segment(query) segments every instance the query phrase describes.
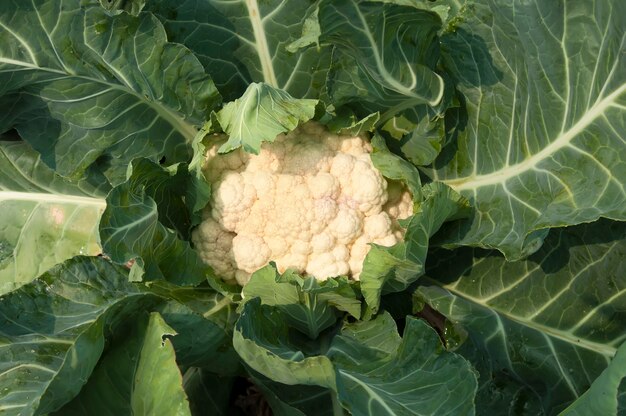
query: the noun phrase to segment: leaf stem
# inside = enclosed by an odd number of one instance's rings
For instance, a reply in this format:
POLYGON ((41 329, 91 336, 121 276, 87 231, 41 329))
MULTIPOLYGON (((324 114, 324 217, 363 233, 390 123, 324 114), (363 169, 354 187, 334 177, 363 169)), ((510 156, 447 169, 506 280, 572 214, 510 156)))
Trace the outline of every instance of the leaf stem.
POLYGON ((345 416, 344 410, 338 399, 337 394, 336 392, 331 390, 331 398, 332 402, 333 416, 345 416))
POLYGON ((207 318, 212 315, 218 312, 232 303, 230 299, 228 297, 224 297, 221 301, 217 302, 210 310, 206 311, 203 315, 204 318, 207 318))

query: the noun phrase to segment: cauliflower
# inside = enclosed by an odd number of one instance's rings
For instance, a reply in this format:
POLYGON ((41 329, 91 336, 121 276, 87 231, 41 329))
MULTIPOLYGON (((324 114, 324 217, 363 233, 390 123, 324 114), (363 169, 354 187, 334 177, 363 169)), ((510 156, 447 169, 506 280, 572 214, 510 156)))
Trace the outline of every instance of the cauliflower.
POLYGON ((213 190, 212 199, 204 214, 205 220, 193 232, 192 239, 202 259, 226 280, 244 285, 253 272, 274 261, 281 273, 290 267, 321 280, 340 275, 347 275, 358 281, 363 261, 370 248, 370 243, 391 246, 402 240, 404 232, 397 220, 411 216, 413 209, 412 197, 401 182, 386 180, 373 165, 370 155, 372 148, 365 138, 331 134, 320 123, 308 122, 288 134, 279 135, 273 143, 264 143, 258 155, 247 154, 241 148, 223 156, 216 153, 221 143, 216 143, 208 150, 204 170, 213 190))

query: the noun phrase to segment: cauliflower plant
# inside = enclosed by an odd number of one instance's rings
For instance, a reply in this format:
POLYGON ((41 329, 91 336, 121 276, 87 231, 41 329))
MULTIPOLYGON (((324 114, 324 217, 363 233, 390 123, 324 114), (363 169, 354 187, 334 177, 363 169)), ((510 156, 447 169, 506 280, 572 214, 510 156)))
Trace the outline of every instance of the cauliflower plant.
POLYGON ((286 135, 279 135, 273 143, 264 143, 258 155, 251 155, 240 149, 225 155, 217 154, 220 143, 216 143, 207 152, 205 174, 212 186, 212 199, 204 214, 204 220, 193 232, 192 239, 202 259, 227 281, 235 280, 243 286, 250 279, 250 274, 274 260, 280 273, 290 268, 312 275, 321 280, 340 275, 348 275, 358 280, 370 242, 390 247, 403 239, 403 231, 397 220, 411 216, 413 208, 411 195, 401 183, 386 180, 373 165, 370 156, 372 149, 370 144, 365 138, 331 134, 319 123, 308 122, 286 135))

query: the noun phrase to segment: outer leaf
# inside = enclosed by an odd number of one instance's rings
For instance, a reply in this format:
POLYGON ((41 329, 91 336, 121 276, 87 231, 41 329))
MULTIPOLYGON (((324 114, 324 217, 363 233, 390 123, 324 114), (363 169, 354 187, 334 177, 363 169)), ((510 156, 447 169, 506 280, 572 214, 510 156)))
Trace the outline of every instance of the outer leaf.
MULTIPOLYGON (((223 375, 233 375, 241 372, 241 367, 239 363, 239 358, 232 347, 232 328, 223 328, 218 324, 180 303, 176 301, 170 301, 161 306, 158 311, 165 321, 179 334, 171 340, 176 352, 176 361, 184 368, 193 367, 202 367, 209 371, 223 375)), ((204 312, 209 316, 211 311, 204 312)))
POLYGON ((378 309, 381 295, 386 293, 402 291, 419 278, 424 272, 424 267, 430 238, 441 226, 446 221, 455 219, 467 212, 467 201, 445 185, 436 183, 427 185, 422 189, 423 201, 416 208, 415 214, 407 219, 404 241, 397 244, 392 247, 385 247, 373 244, 364 261, 364 266, 360 278, 363 295, 369 307, 374 313, 378 309))
MULTIPOLYGON (((460 356, 443 350, 442 346, 435 331, 423 321, 409 317, 402 342, 394 353, 381 354, 379 350, 372 350, 351 335, 342 335, 335 338, 328 354, 337 368, 337 390, 340 401, 352 414, 359 415, 470 415, 474 414, 473 398, 476 392, 476 376, 469 363, 460 356)), ((387 331, 386 326, 396 329, 393 320, 389 318, 384 320, 377 319, 369 325, 377 325, 383 331, 387 331)))
POLYGON ((205 286, 192 287, 180 286, 164 281, 147 282, 148 290, 166 299, 174 300, 179 303, 186 306, 195 313, 212 322, 227 331, 231 331, 234 323, 238 317, 235 310, 237 305, 233 303, 232 299, 214 291, 212 288, 205 286))
POLYGON ((259 374, 253 374, 252 379, 254 383, 263 393, 265 398, 272 408, 273 415, 278 416, 304 416, 308 415, 325 416, 336 416, 344 414, 343 410, 340 405, 332 400, 332 395, 334 394, 331 390, 315 386, 306 386, 302 385, 292 386, 275 382, 270 379, 259 374))
MULTIPOLYGON (((330 349, 320 348, 312 354, 305 354, 296 344, 297 337, 289 335, 284 316, 277 309, 260 305, 259 299, 247 302, 237 324, 234 340, 235 347, 248 366, 279 383, 313 385, 330 388, 336 391, 342 404, 353 414, 430 414, 437 409, 442 409, 443 414, 469 414, 473 408, 472 400, 476 387, 476 378, 468 363, 461 357, 455 354, 441 351, 441 344, 435 332, 420 321, 409 319, 404 341, 400 341, 393 319, 387 313, 372 321, 346 325, 339 336, 332 338, 330 349)), ((308 414, 288 398, 288 391, 279 388, 271 392, 280 403, 275 403, 280 412, 295 407, 308 414)))
POLYGON ((87 414, 110 415, 153 415, 157 413, 167 415, 191 415, 187 398, 182 386, 183 380, 176 364, 174 350, 169 336, 176 335, 175 331, 167 325, 158 313, 152 313, 149 317, 144 315, 135 321, 129 337, 123 343, 119 343, 106 353, 80 394, 71 402, 60 410, 59 415, 83 415, 87 414))
POLYGON ((135 16, 139 14, 144 7, 147 0, 99 0, 101 5, 107 10, 111 13, 116 14, 121 13, 123 10, 135 16))
POLYGON ((435 179, 444 181, 470 199, 477 210, 472 218, 449 231, 444 241, 452 246, 469 245, 500 250, 511 260, 522 258, 538 249, 545 234, 539 231, 545 228, 590 222, 600 217, 626 220, 626 170, 624 166, 626 119, 626 79, 624 47, 626 2, 607 0, 584 2, 502 1, 493 0, 474 5, 454 31, 442 37, 445 64, 466 99, 466 125, 459 134, 458 140, 443 151, 430 175, 435 179))
POLYGON ((329 130, 341 134, 359 135, 373 131, 380 118, 380 113, 372 113, 359 120, 352 111, 345 107, 340 108, 342 109, 336 111, 336 116, 328 122, 327 126, 329 130))
POLYGON ((325 387, 334 388, 334 371, 330 360, 324 356, 307 356, 297 347, 293 344, 289 336, 285 317, 283 313, 272 307, 261 305, 260 299, 254 299, 245 304, 235 327, 235 332, 233 338, 233 344, 237 352, 248 366, 275 381, 285 384, 294 384, 315 385, 325 387))
POLYGON ((137 18, 125 13, 110 17, 95 1, 81 8, 81 0, 33 1, 8 0, 0 5, 0 101, 13 110, 0 119, 0 132, 14 126, 23 138, 42 154, 42 160, 63 175, 80 178, 87 169, 96 165, 115 185, 123 180, 127 165, 136 155, 158 161, 163 156, 171 163, 188 160, 190 156, 190 143, 196 132, 195 125, 199 125, 219 101, 219 96, 213 84, 196 58, 184 46, 168 43, 162 26, 154 16, 144 13, 137 18))
POLYGON ((273 142, 277 135, 295 129, 299 122, 305 122, 313 118, 317 101, 310 99, 295 99, 286 92, 276 89, 265 83, 251 83, 241 98, 227 104, 223 108, 217 115, 217 119, 223 129, 229 136, 228 141, 219 148, 220 153, 228 152, 242 146, 246 152, 258 154, 262 141, 273 142))
POLYGON ((509 263, 497 254, 476 249, 457 250, 447 255, 437 251, 438 263, 428 270, 428 275, 438 280, 443 287, 427 286, 419 288, 419 293, 429 304, 454 321, 463 324, 474 344, 492 363, 494 373, 508 373, 528 386, 541 398, 544 412, 550 414, 557 412, 584 393, 605 368, 626 336, 626 331, 621 323, 626 319, 626 273, 624 259, 626 255, 626 223, 602 222, 553 231, 539 251, 523 262, 509 263))
POLYGON ((623 382, 626 378, 626 342, 618 350, 610 365, 603 372, 583 395, 563 412, 562 415, 588 415, 593 414, 614 415, 618 415, 618 397, 624 390, 620 390, 623 382))
POLYGON ((444 24, 443 30, 448 31, 454 30, 456 24, 463 21, 464 15, 466 13, 471 13, 471 7, 467 7, 469 3, 471 6, 471 0, 439 0, 435 2, 428 0, 373 0, 384 2, 415 7, 421 9, 429 10, 438 14, 444 24))
POLYGON ((188 285, 199 284, 209 276, 210 270, 200 259, 187 241, 183 241, 169 226, 185 233, 190 225, 189 214, 186 210, 184 195, 188 192, 186 178, 188 174, 184 166, 178 165, 175 172, 167 172, 157 165, 145 159, 138 159, 132 163, 128 181, 114 188, 107 197, 107 207, 101 219, 100 232, 103 250, 113 261, 123 264, 132 260, 131 280, 152 280, 165 278, 177 284, 188 285))
POLYGON ((376 133, 372 139, 373 152, 371 154, 371 160, 374 165, 386 178, 401 181, 405 184, 412 195, 414 201, 420 201, 422 198, 421 181, 417 169, 408 162, 400 157, 388 151, 384 139, 376 133))
POLYGON ((235 414, 229 406, 231 391, 233 387, 234 379, 232 378, 221 377, 199 368, 191 368, 185 372, 183 379, 184 388, 189 398, 191 414, 195 416, 213 415, 218 416, 230 416, 235 414))
MULTIPOLYGON (((348 103, 367 108, 367 113, 388 111, 392 117, 396 112, 422 104, 436 106, 441 102, 444 92, 444 80, 433 71, 438 59, 437 32, 442 24, 436 14, 412 7, 357 0, 334 2, 329 0, 321 2, 319 7, 320 41, 330 43, 335 46, 332 70, 329 75, 328 92, 332 103, 336 106, 348 103)), ((383 115, 382 120, 389 118, 383 115)))
POLYGON ((498 361, 492 359, 491 355, 485 354, 480 345, 482 339, 477 342, 470 338, 454 351, 468 360, 479 374, 479 385, 475 401, 477 415, 500 415, 533 416, 547 415, 542 403, 543 399, 539 393, 523 381, 518 378, 516 374, 503 370, 498 361))
POLYGON ((364 347, 372 351, 377 351, 383 354, 394 355, 402 343, 402 339, 399 334, 394 320, 389 313, 384 312, 371 321, 359 321, 346 325, 342 328, 341 335, 360 344, 364 347))
POLYGON ((338 310, 349 312, 353 317, 358 319, 361 314, 361 306, 354 289, 345 278, 336 280, 330 279, 320 284, 314 277, 303 279, 296 275, 288 275, 280 276, 273 263, 253 273, 249 282, 243 287, 243 295, 244 299, 260 298, 263 304, 277 307, 284 315, 289 325, 294 327, 312 339, 317 338, 322 331, 334 325, 338 318, 338 310))
POLYGON ((399 148, 400 152, 412 163, 417 166, 424 166, 429 165, 434 161, 441 151, 445 142, 450 140, 455 131, 446 129, 443 110, 448 110, 453 104, 447 103, 443 105, 439 105, 439 109, 432 109, 426 106, 419 106, 399 114, 390 119, 382 126, 382 130, 387 131, 391 136, 399 141, 398 143, 391 142, 390 145, 399 148))
POLYGON ((237 33, 229 17, 213 6, 210 1, 202 0, 161 0, 148 2, 146 9, 156 15, 162 22, 170 41, 180 43, 191 49, 213 79, 216 85, 226 100, 234 100, 242 95, 251 79, 249 71, 237 55, 237 50, 244 45, 248 45, 237 33))
POLYGON ((355 1, 344 2, 322 1, 306 22, 314 20, 316 24, 306 25, 302 38, 290 46, 294 48, 320 43, 334 45, 333 64, 327 81, 328 97, 324 96, 330 113, 336 113, 339 122, 343 122, 344 113, 354 111, 361 117, 379 111, 380 117, 375 122, 403 142, 394 146, 409 160, 417 165, 428 165, 436 158, 449 135, 443 117, 445 110, 455 104, 453 84, 447 75, 435 72, 439 58, 439 42, 437 33, 441 28, 441 18, 446 19, 451 6, 423 1, 355 1))
POLYGON ((244 65, 248 72, 247 82, 262 82, 285 91, 297 98, 317 98, 319 90, 323 87, 327 70, 330 65, 329 49, 318 50, 314 49, 295 53, 286 49, 287 45, 297 39, 302 31, 302 26, 312 2, 305 0, 271 0, 267 1, 249 0, 238 0, 226 2, 215 0, 209 0, 210 4, 220 11, 228 19, 221 21, 213 31, 218 37, 227 39, 233 47, 235 57, 244 65))
POLYGON ((75 184, 61 178, 40 161, 39 155, 25 143, 0 141, 0 225, 0 295, 8 292, 32 280, 51 267, 78 254, 94 255, 100 252, 97 224, 105 206, 103 191, 92 186, 85 181, 75 184))
POLYGON ((77 394, 93 370, 104 348, 106 334, 117 329, 140 311, 155 304, 159 300, 156 296, 141 292, 129 283, 126 273, 100 258, 75 257, 45 273, 41 278, 3 297, 0 302, 0 410, 7 415, 23 415, 46 414, 59 408, 77 394))
POLYGON ((215 113, 212 113, 210 118, 199 131, 192 142, 193 157, 189 163, 189 173, 187 191, 184 198, 187 209, 191 214, 191 225, 194 226, 201 222, 201 212, 210 201, 211 187, 207 181, 202 169, 206 156, 206 147, 203 141, 212 129, 212 121, 215 113))

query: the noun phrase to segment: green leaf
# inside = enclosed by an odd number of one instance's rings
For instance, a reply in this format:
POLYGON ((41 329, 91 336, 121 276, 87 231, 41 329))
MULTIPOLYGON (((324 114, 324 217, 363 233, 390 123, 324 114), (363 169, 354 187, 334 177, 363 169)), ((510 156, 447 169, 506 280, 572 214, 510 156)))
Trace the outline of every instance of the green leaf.
POLYGON ((159 300, 156 296, 140 292, 138 288, 128 283, 127 275, 120 269, 100 258, 88 257, 76 257, 52 269, 37 280, 1 298, 0 309, 0 409, 8 415, 46 414, 55 411, 75 396, 91 374, 104 348, 106 335, 117 330, 139 312, 156 304, 159 300))
POLYGON ((192 147, 193 155, 188 168, 189 172, 187 190, 184 197, 186 208, 191 214, 191 226, 198 225, 201 221, 201 212, 210 201, 211 191, 211 187, 206 178, 202 169, 204 165, 206 156, 206 147, 204 143, 204 139, 212 129, 213 119, 214 113, 212 113, 210 118, 199 131, 194 138, 191 145, 192 147))
POLYGON ((313 277, 302 278, 295 274, 286 273, 281 276, 273 263, 253 273, 249 282, 243 288, 243 299, 252 299, 258 297, 264 305, 276 306, 278 310, 283 312, 288 324, 297 329, 312 339, 316 339, 322 331, 334 325, 339 317, 338 311, 347 311, 355 318, 359 318, 361 314, 361 306, 354 289, 347 279, 329 279, 323 282, 319 282, 313 277))
POLYGON ((330 131, 339 133, 340 134, 347 134, 356 136, 373 131, 380 118, 380 114, 376 112, 369 115, 359 120, 354 113, 346 107, 341 107, 336 113, 335 117, 328 122, 326 126, 330 131))
POLYGON ((617 351, 611 363, 593 383, 589 389, 561 414, 562 416, 575 415, 619 415, 618 400, 620 394, 625 394, 622 385, 624 380, 626 380, 626 344, 623 344, 617 351))
POLYGON ((363 271, 360 276, 361 288, 364 298, 374 314, 378 310, 381 294, 403 291, 424 273, 424 264, 426 260, 430 237, 438 230, 445 221, 453 220, 463 216, 467 211, 467 201, 446 185, 439 183, 431 183, 422 188, 423 201, 416 205, 416 213, 405 221, 406 233, 403 241, 391 247, 386 247, 373 244, 364 261, 363 271))
POLYGON ((275 0, 263 1, 253 0, 249 1, 241 0, 226 2, 210 0, 211 4, 228 18, 228 23, 222 24, 226 34, 238 39, 239 45, 234 55, 244 64, 250 75, 249 81, 266 83, 276 88, 282 89, 299 98, 317 96, 317 92, 323 85, 326 70, 329 65, 329 54, 313 50, 294 54, 285 47, 300 36, 304 19, 312 2, 304 0, 291 0, 283 1, 275 0))
POLYGON ((315 97, 323 86, 326 72, 331 63, 329 50, 310 50, 294 52, 285 47, 300 36, 310 2, 305 0, 288 0, 250 1, 238 0, 226 2, 214 0, 188 0, 180 1, 166 0, 155 2, 149 2, 146 8, 156 14, 163 22, 170 40, 181 43, 193 50, 215 81, 225 98, 231 100, 241 96, 249 82, 263 82, 288 92, 296 98, 315 97))
POLYGON ((507 262, 499 253, 475 249, 456 250, 448 253, 439 250, 430 254, 438 260, 429 267, 427 274, 436 284, 418 288, 418 296, 453 321, 462 324, 468 332, 473 345, 468 351, 478 351, 490 361, 494 374, 507 374, 528 386, 541 398, 544 412, 550 415, 562 409, 585 392, 607 366, 626 337, 626 331, 621 323, 626 319, 626 273, 624 259, 626 255, 626 223, 605 221, 552 231, 541 249, 525 261, 507 262))
POLYGON ((417 166, 425 166, 429 165, 434 161, 441 151, 446 137, 445 123, 442 114, 438 114, 424 106, 419 106, 414 110, 405 112, 388 120, 381 128, 388 133, 394 138, 399 140, 399 143, 391 143, 400 148, 400 152, 412 163, 417 166))
POLYGON ((373 0, 389 3, 414 7, 420 9, 429 10, 438 14, 445 27, 442 29, 445 31, 452 31, 454 27, 463 17, 463 15, 469 7, 467 7, 468 3, 470 4, 471 0, 438 0, 435 2, 428 0, 373 0))
POLYGON ((402 343, 402 339, 399 334, 394 320, 389 313, 383 312, 374 319, 369 321, 358 321, 344 326, 341 331, 342 336, 362 345, 362 347, 385 354, 394 354, 402 343))
POLYGON ((144 13, 136 17, 124 13, 111 17, 95 2, 81 7, 81 0, 37 1, 8 0, 0 8, 0 103, 13 110, 0 119, 0 132, 14 126, 23 138, 42 154, 42 161, 62 175, 79 179, 90 167, 104 173, 114 185, 123 181, 127 165, 134 157, 141 156, 155 161, 165 157, 168 163, 187 161, 191 155, 190 145, 198 126, 220 100, 219 94, 195 56, 183 46, 167 42, 165 30, 153 15, 144 13))
POLYGON ((212 288, 205 286, 192 287, 175 285, 161 279, 160 281, 147 282, 147 290, 160 296, 165 299, 173 300, 187 307, 193 312, 214 323, 226 331, 232 332, 232 328, 238 316, 236 312, 237 304, 232 299, 217 292, 212 288))
POLYGON ((79 254, 94 255, 100 253, 97 225, 100 217, 105 208, 104 193, 106 189, 98 189, 84 180, 74 184, 62 178, 41 162, 39 155, 25 143, 12 141, 0 141, 0 225, 0 295, 8 292, 32 280, 54 265, 79 254))
POLYGON ((206 280, 211 270, 202 261, 188 243, 180 238, 185 236, 191 223, 191 213, 187 211, 184 197, 189 190, 188 171, 184 165, 179 165, 168 171, 146 159, 137 159, 131 163, 128 181, 114 188, 107 197, 107 206, 100 223, 100 234, 103 250, 113 261, 122 264, 132 261, 131 280, 143 280, 166 279, 180 285, 194 285, 206 280))
POLYGON ((417 169, 408 162, 400 157, 392 153, 388 150, 384 140, 379 134, 375 134, 372 139, 371 143, 373 148, 371 155, 371 160, 374 165, 386 178, 401 181, 405 184, 412 195, 414 201, 420 201, 422 197, 421 182, 417 169))
POLYGON ((623 43, 625 28, 626 3, 609 0, 570 3, 560 2, 490 0, 473 5, 451 32, 441 37, 443 63, 465 98, 464 113, 450 115, 463 125, 457 139, 443 150, 429 175, 435 180, 443 181, 470 199, 476 210, 471 218, 449 229, 442 240, 450 246, 468 245, 501 250, 509 260, 520 259, 537 250, 545 236, 542 229, 591 222, 601 217, 626 220, 626 171, 623 167, 626 148, 623 138, 625 129, 626 71, 620 70, 624 67, 623 43))
MULTIPOLYGON (((234 340, 235 347, 247 365, 271 380, 268 386, 263 378, 259 379, 261 387, 269 391, 270 399, 280 414, 294 408, 305 414, 309 414, 300 405, 302 401, 294 400, 288 387, 282 388, 275 383, 307 385, 329 388, 337 392, 342 405, 353 414, 430 414, 440 406, 445 411, 441 414, 471 414, 476 386, 476 377, 468 362, 458 355, 444 351, 436 333, 423 322, 408 317, 404 340, 400 340, 395 323, 389 314, 383 314, 373 320, 344 325, 341 334, 329 339, 327 334, 319 339, 315 347, 298 344, 298 338, 289 332, 284 314, 276 308, 261 305, 258 298, 245 304, 241 317, 237 324, 234 340)), ((317 389, 315 395, 326 401, 324 390, 317 389)), ((336 405, 332 405, 340 415, 344 413, 336 405)))
POLYGON ((180 366, 185 368, 192 367, 202 367, 209 371, 222 375, 234 375, 241 372, 241 367, 239 363, 239 358, 232 347, 232 327, 224 328, 210 319, 211 310, 206 310, 207 317, 176 301, 170 301, 160 306, 157 310, 167 323, 179 334, 171 340, 176 352, 176 359, 180 366))
POLYGON ((108 11, 113 14, 118 14, 125 11, 132 15, 137 16, 141 12, 145 5, 147 0, 99 0, 101 5, 108 11))
POLYGON ((394 113, 423 104, 435 106, 441 102, 444 92, 444 81, 434 70, 437 63, 439 50, 437 35, 441 22, 436 14, 406 6, 356 0, 337 2, 321 1, 319 6, 320 42, 332 44, 335 48, 333 55, 333 66, 330 72, 327 87, 332 104, 338 106, 349 103, 368 110, 366 114, 377 111, 394 113))
POLYGON ((79 395, 71 402, 59 411, 58 415, 83 415, 88 414, 111 415, 153 415, 157 413, 167 415, 191 415, 187 398, 183 388, 183 379, 176 365, 174 349, 169 337, 177 335, 175 331, 169 327, 158 313, 148 315, 140 315, 133 324, 129 337, 109 350, 97 366, 92 376, 79 395))
POLYGON ((314 117, 317 100, 307 99, 296 99, 283 90, 279 90, 265 83, 251 83, 243 96, 233 102, 227 103, 217 114, 217 119, 223 129, 229 136, 229 140, 218 149, 220 153, 229 152, 242 146, 246 152, 258 154, 262 142, 273 142, 278 134, 290 131, 296 128, 299 122, 305 122, 314 117))
POLYGON ((238 56, 237 51, 246 44, 237 33, 228 15, 224 14, 208 1, 204 0, 161 0, 148 2, 145 9, 155 15, 162 23, 167 33, 168 40, 184 45, 191 50, 211 76, 217 87, 225 100, 234 100, 242 95, 251 79, 249 71, 238 56))
MULTIPOLYGON (((390 344, 381 338, 381 342, 385 347, 374 347, 371 342, 363 343, 361 337, 354 337, 361 332, 358 328, 342 334, 334 339, 328 354, 336 368, 337 380, 337 393, 341 402, 351 414, 364 415, 474 415, 474 397, 477 385, 476 376, 470 364, 459 355, 445 351, 435 331, 423 321, 408 316, 402 342, 392 352, 390 344)), ((376 326, 381 332, 396 331, 395 324, 389 315, 384 315, 367 324, 366 331, 372 332, 376 326)))
POLYGON ((195 416, 211 415, 220 416, 230 416, 234 413, 229 404, 234 382, 233 378, 222 377, 199 368, 191 368, 185 372, 183 379, 183 384, 187 395, 189 399, 191 414, 195 416))
POLYGON ((308 415, 325 416, 336 416, 344 414, 341 405, 335 410, 332 398, 333 392, 328 389, 316 386, 310 386, 298 385, 294 386, 278 383, 257 373, 253 373, 250 377, 254 383, 263 393, 272 410, 274 416, 304 416, 308 415))
POLYGON ((470 362, 479 375, 478 382, 478 390, 474 401, 477 415, 494 415, 507 414, 523 416, 542 416, 547 414, 542 405, 543 398, 529 385, 518 378, 516 374, 506 371, 501 371, 498 361, 492 361, 490 356, 484 353, 480 346, 470 338, 454 351, 461 355, 470 362))
POLYGON ((591 414, 618 415, 618 396, 625 391, 620 387, 626 378, 626 344, 623 344, 618 350, 610 364, 593 383, 588 391, 586 392, 561 414, 565 416, 570 415, 587 415, 591 414))
POLYGON ((279 383, 311 385, 334 388, 335 382, 334 370, 330 361, 327 357, 319 355, 315 356, 308 356, 292 343, 288 328, 285 314, 276 308, 262 305, 259 298, 247 302, 242 309, 240 317, 236 324, 233 339, 234 348, 247 365, 253 369, 279 383))

